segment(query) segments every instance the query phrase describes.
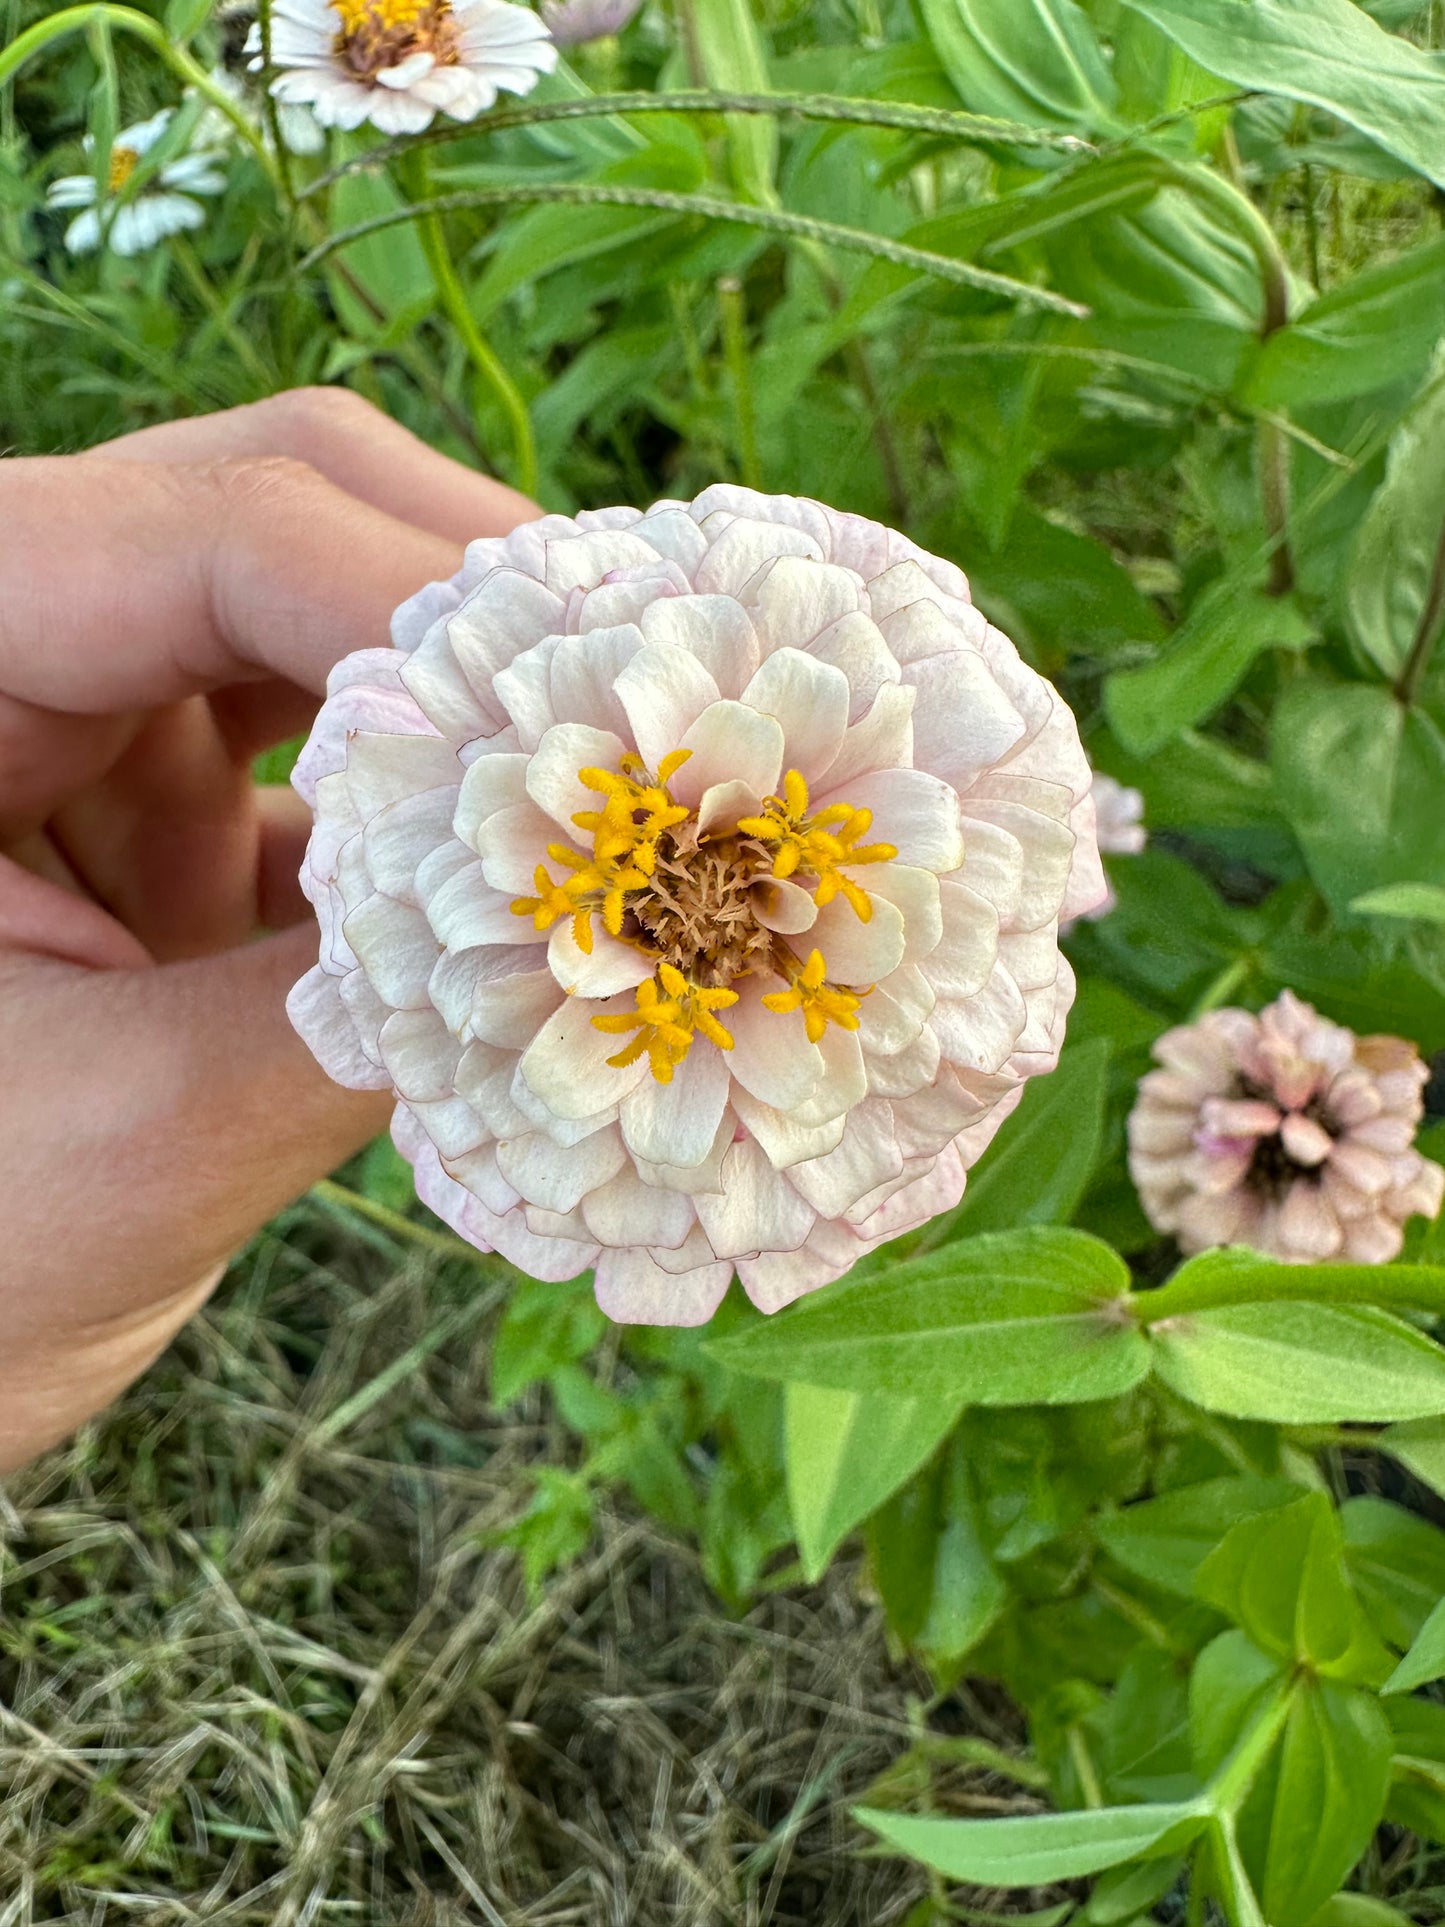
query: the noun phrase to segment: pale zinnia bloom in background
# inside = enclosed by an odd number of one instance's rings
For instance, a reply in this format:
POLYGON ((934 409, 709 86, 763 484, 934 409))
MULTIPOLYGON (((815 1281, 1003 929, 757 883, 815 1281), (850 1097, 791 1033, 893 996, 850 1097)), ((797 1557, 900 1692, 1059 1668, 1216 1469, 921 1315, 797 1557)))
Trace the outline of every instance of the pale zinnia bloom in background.
POLYGON ((1247 1245, 1291 1263, 1332 1259, 1384 1263, 1400 1252, 1407 1217, 1438 1214, 1445 1191, 1445 1170, 1413 1148, 1429 1071, 1409 1042, 1391 1036, 1358 1037, 1286 991, 1259 1015, 1224 1008, 1162 1035, 1154 1049, 1164 1068, 1146 1074, 1129 1125, 1130 1169, 1151 1224, 1176 1235, 1185 1253, 1231 1244, 1247 1245))
MULTIPOLYGON (((326 146, 326 134, 308 107, 276 102, 277 129, 282 145, 297 157, 319 154, 326 146)), ((211 70, 209 80, 240 109, 263 137, 267 131, 265 115, 261 112, 254 82, 249 89, 242 78, 222 66, 211 70)), ((236 138, 236 128, 216 107, 210 106, 203 115, 199 126, 198 139, 229 143, 236 138)), ((260 28, 253 28, 247 43, 247 52, 260 51, 260 28)))
MULTIPOLYGON (((217 152, 195 151, 171 158, 111 215, 107 243, 117 255, 131 256, 144 252, 169 235, 203 226, 206 212, 197 197, 222 193, 226 184, 217 152)), ((82 210, 66 229, 65 244, 73 254, 92 252, 101 244, 104 210, 97 203, 97 185, 93 174, 64 176, 51 183, 46 198, 50 207, 82 210)), ((161 140, 174 114, 170 108, 119 132, 110 154, 108 193, 118 195, 130 181, 146 154, 161 140)), ((94 151, 88 138, 85 151, 94 151)))
POLYGON ((621 1320, 696 1324, 711 1315, 736 1268, 753 1300, 768 1311, 838 1276, 876 1245, 949 1208, 1029 1076, 1055 1065, 1074 982, 1057 946, 1058 916, 1086 909, 1102 895, 1085 763, 1071 711, 972 604, 963 573, 877 524, 806 501, 717 485, 693 501, 544 518, 468 548, 463 570, 398 610, 392 650, 366 650, 339 663, 295 780, 317 815, 302 881, 321 920, 320 964, 292 992, 291 1017, 329 1073, 348 1086, 396 1089, 393 1131, 425 1201, 465 1237, 541 1278, 567 1279, 594 1265, 601 1305, 621 1320))
POLYGON ((541 16, 556 43, 561 46, 573 46, 620 33, 639 12, 642 0, 541 0, 541 16))
POLYGON ((391 136, 424 130, 438 111, 464 122, 493 105, 500 90, 523 95, 556 66, 557 50, 539 16, 506 0, 274 0, 271 30, 271 60, 278 71, 271 90, 279 102, 308 104, 321 124, 351 130, 368 121, 391 136))

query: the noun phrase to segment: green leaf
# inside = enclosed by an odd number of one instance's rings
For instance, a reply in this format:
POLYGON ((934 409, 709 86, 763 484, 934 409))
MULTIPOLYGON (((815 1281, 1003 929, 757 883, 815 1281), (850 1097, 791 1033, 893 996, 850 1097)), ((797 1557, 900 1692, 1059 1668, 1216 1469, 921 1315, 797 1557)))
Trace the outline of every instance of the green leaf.
POLYGON ((1425 51, 1383 30, 1351 0, 1125 0, 1125 4, 1155 22, 1175 43, 1210 72, 1235 85, 1313 104, 1355 128, 1438 186, 1445 186, 1445 69, 1425 51))
POLYGON ((498 1406, 510 1405, 529 1385, 550 1377, 552 1373, 583 1358, 597 1342, 607 1323, 587 1282, 550 1283, 523 1279, 508 1301, 494 1339, 491 1358, 491 1399, 498 1406))
POLYGON ((1412 1831, 1422 1839, 1445 1843, 1445 1707, 1431 1699, 1392 1693, 1382 1702, 1394 1736, 1393 1780, 1386 1812, 1389 1820, 1412 1831))
POLYGON ((965 105, 973 111, 1026 122, 1089 132, 1111 126, 1117 92, 1091 21, 1075 0, 920 0, 923 22, 943 65, 965 105))
POLYGON ((213 11, 213 0, 167 0, 164 16, 164 25, 168 39, 180 46, 186 46, 211 16, 213 11))
MULTIPOLYGON (((1361 523, 1345 579, 1345 607, 1350 630, 1362 649, 1391 677, 1403 667, 1431 597, 1445 533, 1445 374, 1443 370, 1397 428, 1389 444, 1386 475, 1361 523)), ((1445 246, 1442 242, 1434 292, 1437 326, 1445 332, 1445 246)))
POLYGON ((1300 648, 1313 637, 1313 627, 1291 599, 1270 596, 1256 586, 1252 569, 1248 576, 1232 574, 1203 591, 1171 640, 1153 661, 1137 669, 1115 672, 1105 686, 1105 704, 1112 727, 1125 747, 1142 756, 1152 753, 1180 731, 1208 717, 1232 694, 1258 655, 1268 648, 1300 648))
POLYGON ((1322 892, 1339 909, 1365 892, 1387 884, 1409 882, 1445 886, 1445 838, 1440 833, 1441 798, 1445 795, 1445 735, 1432 717, 1418 708, 1405 709, 1389 689, 1309 679, 1288 688, 1275 713, 1271 742, 1278 794, 1322 892))
POLYGON ((1372 1895, 1351 1891, 1341 1891, 1332 1896, 1310 1919, 1307 1927, 1413 1927, 1408 1917, 1372 1895))
POLYGON ((1445 887, 1410 882, 1384 886, 1355 898, 1348 907, 1352 913, 1445 924, 1445 887))
POLYGON ((1381 1690, 1387 1694, 1408 1693, 1420 1686, 1445 1676, 1445 1598, 1441 1598, 1435 1605, 1416 1638, 1381 1690))
POLYGON ((1198 1568, 1195 1594, 1233 1620, 1262 1651, 1281 1661, 1307 1665, 1317 1672, 1355 1672, 1360 1665, 1379 1667, 1384 1652, 1364 1622, 1346 1573, 1340 1524, 1327 1495, 1313 1491, 1280 1508, 1259 1514, 1232 1527, 1198 1568))
POLYGON ((1189 1710, 1193 1764, 1201 1780, 1211 1778, 1235 1749, 1244 1733, 1255 1724, 1267 1700, 1278 1694, 1289 1678, 1289 1665, 1262 1651, 1244 1631, 1233 1627, 1212 1640, 1200 1654, 1191 1673, 1189 1685, 1189 1710))
POLYGON ((1300 1488, 1284 1478, 1232 1476, 1202 1481, 1101 1517, 1095 1526, 1096 1537, 1117 1563, 1148 1583, 1185 1597, 1193 1597, 1198 1571, 1229 1530, 1243 1518, 1283 1507, 1300 1495, 1300 1488))
POLYGON ((806 1580, 819 1578, 840 1542, 894 1492, 929 1457, 957 1420, 964 1401, 959 1394, 932 1401, 832 1389, 794 1382, 785 1392, 785 1450, 788 1496, 806 1580))
POLYGON ((1185 1314, 1151 1329, 1155 1371, 1173 1390, 1196 1405, 1234 1417, 1286 1424, 1303 1424, 1355 1420, 1379 1422, 1445 1413, 1445 1351, 1410 1324, 1372 1307, 1283 1302, 1241 1305, 1185 1314))
POLYGON ((1420 380, 1445 327, 1441 291, 1445 278, 1445 242, 1442 238, 1417 247, 1383 264, 1373 263, 1319 296, 1263 343, 1240 388, 1241 399, 1254 408, 1289 411, 1369 393, 1391 384, 1420 380))
POLYGON ((1041 1227, 965 1240, 934 1253, 812 1294, 765 1324, 710 1344, 709 1353, 734 1369, 772 1378, 918 1398, 958 1396, 970 1404, 1068 1403, 1115 1396, 1138 1382, 1148 1368, 1145 1342, 1116 1309, 1128 1272, 1110 1248, 1080 1232, 1041 1227))
POLYGON ((1266 1919, 1275 1927, 1302 1927, 1336 1890, 1368 1846, 1386 1807, 1393 1742, 1389 1724, 1374 1694, 1321 1680, 1304 1682, 1294 1696, 1272 1773, 1258 1790, 1261 1809, 1268 1801, 1268 1827, 1246 1809, 1241 1820, 1241 1840, 1266 1919), (1261 1867, 1251 1849, 1251 1835, 1266 1834, 1261 1867))
POLYGON ((1445 1419, 1427 1418, 1392 1425, 1374 1437, 1373 1444, 1394 1458, 1416 1478, 1441 1497, 1445 1497, 1445 1419))
POLYGON ((1101 1038, 1065 1050, 1055 1072, 1031 1080, 1019 1105, 979 1164, 970 1173, 961 1205, 928 1228, 920 1248, 927 1250, 961 1236, 1020 1228, 1027 1225, 1067 1223, 1087 1185, 1098 1156, 1103 1127, 1110 1052, 1108 1041, 1101 1038))
POLYGON ((1339 1510, 1349 1574, 1373 1625, 1383 1638, 1402 1649, 1409 1647, 1445 1590, 1445 1532, 1418 1514, 1373 1494, 1349 1498, 1339 1510))
POLYGON ((1187 1260, 1162 1287, 1142 1292, 1134 1299, 1135 1312, 1146 1325, 1194 1312, 1235 1305, 1286 1300, 1419 1309, 1445 1316, 1445 1266, 1427 1263, 1381 1265, 1337 1263, 1291 1265, 1266 1258, 1240 1245, 1207 1250, 1187 1260))
POLYGON ((933 1868, 948 1878, 982 1886, 1013 1887, 1041 1886, 1098 1872, 1134 1859, 1165 1853, 1200 1835, 1209 1818, 1201 1803, 1180 1802, 975 1821, 897 1815, 864 1808, 854 1810, 854 1817, 900 1853, 933 1868))
POLYGON ((955 1669, 997 1622, 1009 1599, 1009 1588, 988 1553, 979 1534, 968 1455, 956 1442, 950 1457, 943 1485, 944 1523, 935 1548, 931 1602, 917 1637, 918 1646, 936 1673, 955 1669))
MULTIPOLYGON (((690 0, 686 16, 705 84, 718 90, 763 95, 770 90, 767 54, 752 6, 745 0, 690 0)), ((732 114, 726 117, 730 170, 734 186, 749 199, 764 203, 773 201, 779 139, 777 121, 761 115, 732 114)))

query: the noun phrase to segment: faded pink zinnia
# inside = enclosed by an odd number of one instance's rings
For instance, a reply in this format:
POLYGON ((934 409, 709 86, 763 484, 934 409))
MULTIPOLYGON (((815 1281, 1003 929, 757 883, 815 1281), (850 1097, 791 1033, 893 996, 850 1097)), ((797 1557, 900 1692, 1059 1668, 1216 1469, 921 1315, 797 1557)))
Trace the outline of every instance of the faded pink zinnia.
POLYGON ((564 1279, 594 1266, 601 1305, 619 1319, 692 1324, 710 1316, 736 1269, 754 1302, 770 1310, 838 1276, 873 1247, 949 1207, 1029 1075, 1055 1065, 1074 983, 1057 947, 1058 922, 1102 897, 1086 762, 1070 711, 972 604, 961 572, 877 524, 812 503, 719 485, 691 502, 548 517, 469 547, 462 570, 397 611, 394 649, 364 651, 340 663, 295 779, 317 815, 303 880, 322 924, 320 963, 292 993, 292 1020, 341 1083, 396 1089, 394 1132, 425 1201, 465 1237, 539 1277, 564 1279))
POLYGON ((1229 1244, 1244 1244, 1292 1263, 1334 1259, 1385 1263, 1400 1252, 1406 1218, 1437 1215, 1445 1192, 1445 1170, 1413 1148, 1429 1072, 1410 1043, 1392 1036, 1357 1037, 1287 991, 1257 1016, 1240 1009, 1219 1009, 1159 1037, 1154 1050, 1163 1067, 1145 1075, 1129 1124, 1129 1165, 1146 1213, 1157 1230, 1175 1233, 1186 1254, 1229 1244))

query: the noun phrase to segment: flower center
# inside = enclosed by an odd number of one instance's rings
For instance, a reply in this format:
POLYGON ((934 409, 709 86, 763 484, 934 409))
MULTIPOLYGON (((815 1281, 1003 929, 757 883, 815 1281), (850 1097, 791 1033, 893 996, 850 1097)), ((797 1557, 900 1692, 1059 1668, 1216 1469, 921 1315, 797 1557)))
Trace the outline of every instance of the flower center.
POLYGON ((357 79, 369 80, 418 53, 429 53, 437 65, 456 65, 460 57, 456 22, 449 0, 329 0, 341 23, 333 45, 337 57, 357 79))
POLYGON ((107 183, 109 192, 113 194, 121 190, 133 176, 141 156, 137 150, 124 146, 114 146, 111 151, 107 183))
POLYGON ((599 1030, 633 1036, 610 1062, 627 1067, 646 1051, 654 1078, 667 1083, 699 1032, 723 1050, 733 1048, 733 1038, 714 1013, 738 1001, 732 983, 757 971, 782 978, 788 988, 764 995, 764 1007, 781 1015, 801 1010, 808 1038, 817 1043, 829 1023, 856 1030, 859 1000, 872 986, 847 986, 829 981, 824 953, 812 947, 804 960, 773 924, 797 921, 779 913, 786 892, 807 891, 820 909, 841 895, 862 922, 871 920, 872 902, 845 868, 886 862, 898 854, 890 843, 865 843, 872 813, 840 803, 811 814, 807 783, 797 770, 787 772, 782 795, 764 799, 761 815, 740 818, 732 828, 703 832, 695 811, 676 801, 668 785, 692 752, 678 749, 663 759, 654 775, 636 755, 624 755, 619 771, 583 767, 578 781, 599 797, 599 807, 574 814, 573 822, 593 840, 591 858, 560 842, 547 845, 547 856, 567 874, 559 881, 543 863, 535 871, 536 896, 516 899, 510 907, 541 931, 568 917, 579 949, 591 954, 596 915, 609 935, 632 945, 654 963, 654 974, 637 990, 635 1012, 593 1018, 599 1030))

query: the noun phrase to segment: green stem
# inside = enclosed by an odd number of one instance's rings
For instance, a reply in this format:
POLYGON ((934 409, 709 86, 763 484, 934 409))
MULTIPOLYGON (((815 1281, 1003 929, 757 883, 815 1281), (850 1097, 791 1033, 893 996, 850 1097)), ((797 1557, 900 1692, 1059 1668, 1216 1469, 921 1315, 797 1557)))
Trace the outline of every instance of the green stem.
POLYGON ((171 252, 217 328, 264 394, 272 393, 276 385, 272 372, 265 365, 249 337, 228 311, 210 280, 191 243, 183 233, 172 237, 171 252))
POLYGON ((1282 1732, 1293 1705, 1296 1689, 1294 1681, 1282 1681, 1261 1708, 1254 1722, 1212 1778, 1207 1791, 1210 1804, 1218 1816, 1231 1822, 1240 1810, 1282 1732))
POLYGON ((455 1235, 416 1223, 388 1207, 331 1180, 323 1180, 311 1186, 311 1196, 329 1206, 367 1219, 397 1238, 444 1257, 463 1258, 480 1266, 485 1255, 455 1235))
POLYGON ((98 24, 132 34, 149 46, 183 81, 229 121, 257 155, 273 184, 281 186, 275 160, 247 117, 184 48, 171 40, 157 21, 131 7, 98 2, 72 6, 35 23, 0 53, 0 88, 4 87, 28 61, 65 36, 85 31, 98 24))
POLYGON ((1253 961, 1248 955, 1242 955, 1234 959, 1222 969, 1206 988, 1191 1010, 1188 1021, 1192 1023, 1206 1013, 1222 1006, 1247 980, 1253 967, 1253 961))
POLYGON ((406 166, 412 202, 426 258, 436 281, 442 304, 482 383, 491 392, 508 419, 512 442, 514 484, 526 495, 535 496, 539 479, 534 433, 526 404, 507 370, 482 333, 447 246, 440 211, 446 197, 430 198, 431 185, 425 155, 419 150, 412 153, 406 166))
POLYGON ((746 339, 742 285, 735 276, 720 278, 717 285, 724 356, 732 391, 739 461, 742 481, 749 488, 762 489, 762 477, 757 438, 756 415, 746 339))
POLYGON ((1445 522, 1442 522, 1428 587, 1408 654, 1394 685, 1394 693, 1401 704, 1407 708, 1413 704, 1445 617, 1445 522))

